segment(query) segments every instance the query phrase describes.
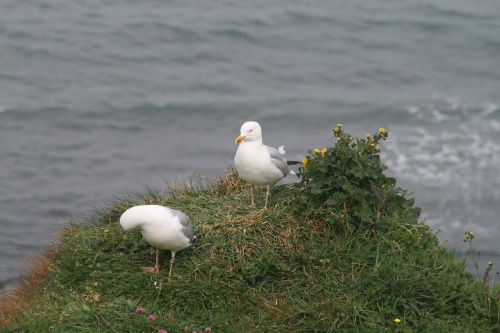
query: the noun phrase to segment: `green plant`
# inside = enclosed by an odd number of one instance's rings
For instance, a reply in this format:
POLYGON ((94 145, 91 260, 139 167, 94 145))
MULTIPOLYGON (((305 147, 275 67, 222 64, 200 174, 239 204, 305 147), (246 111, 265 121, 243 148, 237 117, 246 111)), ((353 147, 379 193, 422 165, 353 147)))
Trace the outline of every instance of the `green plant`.
POLYGON ((384 128, 380 128, 375 134, 367 133, 365 138, 356 138, 344 131, 340 123, 333 130, 335 141, 334 146, 327 148, 310 150, 308 154, 303 161, 303 166, 298 170, 301 180, 298 193, 298 209, 308 217, 324 219, 338 226, 349 228, 363 226, 372 226, 389 218, 394 221, 409 224, 416 224, 421 210, 414 207, 414 199, 410 199, 406 190, 396 187, 396 180, 385 175, 384 171, 388 168, 381 162, 379 142, 387 139, 388 133, 384 128))
MULTIPOLYGON (((326 220, 306 219, 292 213, 299 184, 273 186, 272 209, 256 210, 248 207, 249 194, 235 174, 231 172, 204 187, 196 185, 177 189, 175 195, 165 198, 153 192, 114 201, 93 214, 84 223, 69 225, 58 234, 57 241, 48 258, 37 259, 36 264, 29 270, 33 275, 5 305, 0 298, 0 333, 32 332, 77 333, 137 332, 156 333, 162 329, 174 333, 210 328, 214 332, 456 332, 498 332, 498 287, 485 288, 482 283, 464 270, 464 263, 456 261, 453 254, 441 246, 430 227, 422 223, 411 225, 397 222, 388 217, 384 232, 375 237, 371 228, 358 228, 352 232, 339 232, 326 220), (197 238, 191 247, 177 254, 173 280, 169 282, 165 270, 152 274, 143 273, 140 267, 153 259, 151 248, 144 240, 139 230, 124 233, 118 221, 121 214, 129 207, 140 204, 155 204, 166 205, 186 212, 193 221, 197 238)), ((162 267, 168 267, 169 254, 161 253, 162 267)))

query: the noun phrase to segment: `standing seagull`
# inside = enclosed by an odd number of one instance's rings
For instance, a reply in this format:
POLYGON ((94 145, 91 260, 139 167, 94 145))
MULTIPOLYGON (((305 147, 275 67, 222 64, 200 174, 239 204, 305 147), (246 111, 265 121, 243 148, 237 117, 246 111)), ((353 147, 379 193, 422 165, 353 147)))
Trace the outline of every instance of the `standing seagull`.
POLYGON ((238 175, 243 179, 251 184, 251 206, 255 207, 253 192, 253 185, 265 185, 267 188, 264 208, 267 208, 270 187, 280 180, 288 175, 291 171, 287 163, 286 159, 282 156, 285 152, 282 146, 278 149, 264 145, 262 141, 262 129, 258 122, 248 121, 241 126, 240 135, 236 137, 235 142, 239 144, 234 160, 238 175))
POLYGON ((125 211, 120 218, 120 224, 125 231, 137 227, 141 227, 143 237, 148 243, 156 248, 156 262, 154 267, 143 267, 143 272, 159 272, 160 268, 159 260, 160 253, 160 249, 171 250, 170 268, 168 278, 170 282, 176 252, 180 251, 190 246, 194 238, 192 224, 188 216, 180 211, 157 205, 141 205, 132 207, 125 211))

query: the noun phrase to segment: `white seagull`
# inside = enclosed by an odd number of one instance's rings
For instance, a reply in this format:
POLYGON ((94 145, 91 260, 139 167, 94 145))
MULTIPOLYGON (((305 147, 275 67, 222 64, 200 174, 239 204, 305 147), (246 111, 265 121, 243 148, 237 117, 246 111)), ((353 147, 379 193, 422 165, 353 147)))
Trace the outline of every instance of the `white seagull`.
POLYGON ((141 227, 142 234, 145 241, 156 248, 156 262, 154 267, 143 267, 143 272, 159 272, 160 268, 159 261, 160 249, 171 251, 170 268, 168 278, 170 282, 176 252, 180 251, 190 246, 194 238, 192 224, 187 215, 180 211, 166 207, 157 205, 141 205, 132 207, 125 211, 120 218, 120 224, 125 231, 137 227, 141 227))
POLYGON ((253 185, 265 185, 267 188, 264 208, 267 208, 270 187, 283 178, 292 172, 287 164, 295 164, 299 162, 288 162, 283 156, 285 152, 282 146, 278 149, 264 145, 262 141, 262 129, 258 122, 248 121, 241 126, 240 135, 236 137, 235 142, 239 144, 234 160, 236 169, 240 177, 252 185, 251 190, 251 206, 255 207, 253 192, 253 185))

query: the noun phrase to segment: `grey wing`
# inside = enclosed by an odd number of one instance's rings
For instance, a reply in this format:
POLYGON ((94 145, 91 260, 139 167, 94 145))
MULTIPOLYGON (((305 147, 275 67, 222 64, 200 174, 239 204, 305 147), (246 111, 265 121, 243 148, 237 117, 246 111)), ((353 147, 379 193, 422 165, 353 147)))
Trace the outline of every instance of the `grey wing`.
POLYGON ((174 215, 178 218, 182 226, 182 231, 187 238, 192 242, 195 238, 191 221, 187 215, 180 211, 174 210, 172 210, 174 215))
POLYGON ((267 149, 269 153, 271 158, 271 162, 282 172, 284 177, 288 175, 290 172, 290 168, 288 167, 286 159, 282 156, 278 150, 278 149, 269 146, 265 146, 267 149))

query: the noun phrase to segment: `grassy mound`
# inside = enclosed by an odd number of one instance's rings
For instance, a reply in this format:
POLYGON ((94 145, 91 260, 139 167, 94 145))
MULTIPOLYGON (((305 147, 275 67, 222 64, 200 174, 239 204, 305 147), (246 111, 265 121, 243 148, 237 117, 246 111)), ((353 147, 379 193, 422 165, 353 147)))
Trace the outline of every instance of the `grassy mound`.
POLYGON ((15 295, 0 302, 0 318, 5 324, 1 332, 157 332, 163 329, 173 332, 189 332, 212 326, 212 332, 490 332, 498 329, 498 289, 486 286, 465 271, 464 264, 455 261, 452 253, 442 247, 429 227, 418 220, 419 211, 403 189, 397 188, 395 180, 384 175, 385 166, 380 162, 378 142, 387 138, 385 128, 362 139, 354 139, 338 125, 334 130, 335 140, 334 147, 310 150, 299 172, 301 183, 273 187, 269 210, 250 208, 250 192, 232 171, 211 185, 174 189, 168 199, 152 194, 129 200, 122 200, 97 213, 87 223, 71 226, 61 232, 56 246, 41 266, 15 295), (168 253, 162 256, 163 271, 158 274, 143 274, 139 267, 153 260, 153 251, 142 239, 140 230, 124 233, 118 222, 121 214, 130 207, 139 204, 160 204, 184 211, 192 219, 197 237, 193 246, 177 254, 172 282, 167 281, 168 253), (148 314, 155 314, 155 320, 148 320, 148 314), (137 314, 137 308, 143 308, 145 313, 137 314))
POLYGON ((464 270, 464 265, 455 261, 452 254, 440 246, 430 229, 423 224, 411 225, 391 221, 382 236, 364 228, 341 233, 325 220, 303 220, 290 213, 290 206, 298 185, 276 186, 272 192, 271 209, 263 210, 249 208, 249 193, 232 173, 200 192, 189 189, 178 191, 168 200, 151 194, 138 199, 119 202, 95 215, 87 224, 69 227, 60 234, 57 250, 47 276, 40 284, 40 293, 29 308, 15 315, 1 332, 156 332, 161 328, 180 333, 186 324, 190 330, 211 325, 214 332, 335 332, 339 331, 382 332, 483 332, 492 331, 495 310, 488 306, 482 286, 464 270), (119 215, 130 206, 148 203, 163 204, 185 211, 194 221, 197 239, 191 248, 178 253, 172 282, 168 284, 166 276, 169 256, 163 252, 162 261, 164 269, 160 274, 145 274, 140 271, 140 266, 153 259, 153 252, 142 239, 139 231, 124 233, 118 223, 119 215), (140 315, 135 313, 135 307, 143 307, 147 313, 140 315), (156 321, 148 321, 145 316, 150 313, 156 314, 156 321))

